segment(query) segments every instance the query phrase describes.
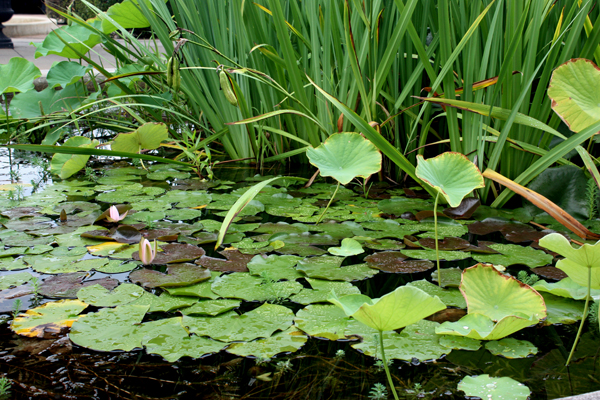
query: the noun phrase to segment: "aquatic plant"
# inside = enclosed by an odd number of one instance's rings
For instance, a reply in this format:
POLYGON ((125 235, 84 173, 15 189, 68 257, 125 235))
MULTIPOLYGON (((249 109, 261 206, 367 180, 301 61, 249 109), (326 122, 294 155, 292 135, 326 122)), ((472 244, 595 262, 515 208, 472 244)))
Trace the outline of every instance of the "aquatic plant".
POLYGON ((553 233, 543 237, 538 243, 542 246, 565 257, 557 262, 556 267, 564 271, 573 281, 582 286, 587 287, 587 295, 585 299, 585 305, 578 331, 566 364, 568 366, 573 356, 576 347, 582 332, 583 326, 588 315, 589 303, 591 296, 590 289, 600 289, 600 240, 593 245, 584 244, 577 249, 573 248, 568 239, 558 233, 553 233))
POLYGON ((440 193, 451 207, 458 207, 466 195, 474 191, 475 189, 484 187, 484 181, 481 173, 477 167, 465 156, 459 153, 447 152, 426 160, 420 155, 417 156, 417 166, 415 172, 416 176, 433 188, 436 192, 435 200, 434 204, 435 244, 438 278, 438 285, 441 285, 441 278, 439 258, 438 225, 437 220, 437 207, 440 193))
POLYGON ((403 286, 379 298, 373 299, 361 294, 355 294, 338 297, 333 290, 328 301, 340 307, 346 315, 352 317, 358 321, 378 331, 383 363, 390 387, 395 399, 399 399, 386 361, 383 337, 383 332, 402 328, 417 322, 426 317, 438 311, 445 309, 446 305, 436 296, 431 296, 416 287, 403 286))
POLYGON ((108 222, 114 223, 118 222, 124 219, 127 215, 128 211, 126 211, 122 214, 120 214, 118 209, 113 205, 112 204, 109 208, 109 215, 105 217, 108 222))
POLYGON ((139 243, 139 257, 143 264, 146 265, 150 265, 156 256, 157 252, 157 243, 155 239, 153 248, 148 239, 142 238, 139 243))

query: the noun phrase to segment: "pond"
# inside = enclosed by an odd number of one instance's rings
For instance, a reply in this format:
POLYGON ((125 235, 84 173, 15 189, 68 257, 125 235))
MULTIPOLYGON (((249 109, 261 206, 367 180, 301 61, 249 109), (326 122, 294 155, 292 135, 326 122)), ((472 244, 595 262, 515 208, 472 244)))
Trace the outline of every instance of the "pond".
MULTIPOLYGON (((438 287, 433 240, 433 200, 421 188, 403 188, 376 181, 366 194, 361 185, 340 187, 322 222, 317 223, 337 185, 321 177, 310 186, 283 178, 264 188, 235 219, 218 251, 213 248, 224 216, 248 187, 287 170, 264 170, 262 176, 246 166, 232 165, 215 170, 214 181, 203 181, 182 169, 164 165, 132 166, 123 162, 98 166, 84 178, 61 181, 23 193, 22 199, 0 193, 0 241, 0 311, 4 313, 0 371, 11 381, 10 398, 280 399, 390 399, 376 331, 348 317, 328 298, 360 293, 376 299, 401 287, 413 287, 440 298, 448 308, 397 331, 386 331, 384 345, 399 398, 465 399, 465 393, 456 387, 464 377, 489 374, 488 390, 503 378, 512 378, 531 390, 531 399, 551 399, 600 389, 598 364, 598 316, 587 325, 570 367, 564 367, 582 313, 586 289, 565 285, 564 273, 552 266, 554 255, 541 249, 537 241, 552 230, 564 232, 562 225, 547 223, 544 230, 531 224, 537 211, 532 206, 504 211, 473 205, 467 214, 449 212, 438 218, 443 288, 438 287), (480 287, 492 287, 509 274, 532 286, 518 284, 544 301, 547 317, 498 341, 435 333, 466 316, 466 301, 458 288, 462 271, 480 262, 497 265, 468 271, 483 271, 490 276, 480 287), (157 241, 160 250, 150 266, 141 265, 137 244, 142 237, 157 241), (118 223, 105 219, 111 204, 128 214, 118 223)), ((0 184, 10 184, 3 165, 0 184)), ((311 173, 290 166, 295 176, 311 173)), ((21 183, 31 178, 20 167, 21 183)))

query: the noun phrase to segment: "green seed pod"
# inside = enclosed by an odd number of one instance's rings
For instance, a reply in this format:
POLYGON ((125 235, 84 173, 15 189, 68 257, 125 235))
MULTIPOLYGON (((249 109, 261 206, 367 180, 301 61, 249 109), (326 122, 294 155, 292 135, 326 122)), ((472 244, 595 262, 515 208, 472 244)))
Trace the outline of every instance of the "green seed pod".
POLYGON ((172 66, 173 72, 172 71, 173 78, 172 87, 175 92, 178 92, 180 88, 181 84, 181 80, 180 71, 179 66, 180 68, 180 63, 178 59, 176 57, 174 62, 172 66))
POLYGON ((230 79, 225 71, 221 70, 219 73, 220 86, 228 102, 234 106, 238 107, 238 102, 232 87, 232 83, 228 80, 230 79))
POLYGON ((169 87, 172 87, 173 83, 173 71, 172 67, 174 62, 174 57, 172 57, 168 59, 166 71, 167 83, 168 88, 169 87))

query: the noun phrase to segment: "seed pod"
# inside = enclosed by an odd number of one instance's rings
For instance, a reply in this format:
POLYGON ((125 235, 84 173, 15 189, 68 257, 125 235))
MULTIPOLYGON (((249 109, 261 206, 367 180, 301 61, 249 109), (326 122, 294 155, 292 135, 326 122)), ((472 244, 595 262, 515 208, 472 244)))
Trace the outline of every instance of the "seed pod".
POLYGON ((172 87, 175 92, 178 92, 180 88, 181 84, 180 68, 180 63, 179 59, 175 57, 175 60, 173 61, 172 68, 172 77, 173 75, 172 87))
POLYGON ((173 83, 173 72, 172 68, 174 61, 174 57, 170 57, 167 63, 166 73, 167 81, 167 85, 168 87, 172 87, 173 83))
POLYGON ((229 81, 229 77, 225 71, 221 69, 219 73, 220 86, 226 98, 230 104, 237 107, 238 103, 237 98, 232 87, 232 83, 229 81))

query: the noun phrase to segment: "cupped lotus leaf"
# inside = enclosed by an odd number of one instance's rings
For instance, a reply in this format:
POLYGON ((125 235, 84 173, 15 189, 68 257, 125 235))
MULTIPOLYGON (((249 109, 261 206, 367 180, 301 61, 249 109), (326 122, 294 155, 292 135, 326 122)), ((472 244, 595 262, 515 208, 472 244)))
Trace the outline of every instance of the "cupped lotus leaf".
POLYGON ((19 272, 12 274, 4 275, 0 276, 0 290, 3 290, 22 285, 29 281, 34 277, 28 272, 19 272))
POLYGON ((459 336, 441 335, 439 339, 439 344, 450 349, 461 350, 476 351, 480 349, 482 345, 481 341, 473 339, 467 337, 459 336))
POLYGON ((504 275, 496 270, 493 266, 478 264, 463 271, 460 289, 466 299, 469 314, 483 314, 496 322, 508 316, 518 315, 531 316, 535 320, 542 320, 547 316, 543 297, 530 287, 510 276, 504 275))
MULTIPOLYGON (((113 21, 117 23, 122 28, 128 29, 135 28, 145 28, 150 26, 150 23, 144 15, 139 5, 139 0, 126 0, 122 2, 114 4, 106 10, 106 15, 113 21)), ((99 15, 102 22, 102 31, 107 34, 116 31, 117 28, 110 20, 99 15)), ((152 8, 151 1, 143 0, 151 10, 152 8)))
POLYGON ((565 273, 576 283, 587 288, 589 279, 590 288, 594 290, 600 289, 600 268, 591 268, 582 266, 582 265, 565 258, 557 262, 556 266, 565 273))
POLYGON ((520 358, 524 358, 528 356, 537 354, 538 348, 529 341, 519 340, 512 338, 506 338, 499 340, 486 342, 485 347, 490 352, 495 355, 499 355, 503 357, 511 359, 520 358))
MULTIPOLYGON (((60 27, 47 35, 42 43, 31 43, 36 47, 35 58, 53 54, 71 59, 80 59, 78 54, 86 54, 96 45, 102 42, 102 37, 93 30, 78 24, 72 24, 72 25, 60 27)), ((93 23, 94 27, 99 28, 99 22, 93 23)))
MULTIPOLYGON (((553 294, 553 295, 578 300, 585 300, 587 296, 587 282, 583 286, 577 283, 569 277, 567 277, 558 282, 553 283, 549 283, 543 280, 538 281, 531 286, 539 292, 545 292, 553 294)), ((590 292, 591 297, 600 297, 600 289, 592 289, 590 292)))
POLYGON ((2 84, 0 84, 0 94, 20 92, 25 92, 34 89, 34 79, 38 78, 42 75, 38 67, 32 62, 20 57, 12 57, 6 65, 0 65, 0 76, 2 76, 2 84))
POLYGON ((299 293, 290 297, 291 301, 305 305, 315 303, 327 303, 332 289, 338 296, 341 295, 360 294, 360 290, 349 282, 344 282, 305 278, 313 289, 305 288, 299 293))
POLYGON ((56 337, 65 332, 79 317, 79 313, 83 311, 88 305, 78 300, 58 300, 60 301, 50 302, 36 308, 28 310, 14 319, 10 327, 12 331, 22 336, 43 338, 56 337))
POLYGON ((187 286, 177 287, 165 287, 164 289, 170 294, 174 296, 187 296, 203 298, 212 299, 217 299, 219 296, 212 291, 211 286, 215 279, 221 275, 221 272, 211 271, 211 278, 207 280, 197 284, 187 286))
POLYGON ((331 340, 336 340, 345 339, 345 330, 350 320, 342 309, 334 305, 310 305, 297 312, 294 323, 297 327, 310 336, 319 338, 323 338, 331 340))
MULTIPOLYGON (((66 179, 76 173, 84 167, 90 157, 89 155, 57 153, 53 155, 51 162, 51 168, 52 172, 58 175, 63 179, 66 179)), ((94 148, 100 143, 96 140, 90 140, 89 138, 80 136, 74 136, 65 141, 64 146, 87 148, 94 148)))
POLYGON ((422 155, 417 155, 417 166, 415 170, 416 176, 427 183, 438 191, 446 200, 451 207, 458 207, 465 196, 474 190, 485 186, 483 176, 475 164, 462 154, 454 152, 446 152, 435 157, 425 160, 422 155))
MULTIPOLYGON (((436 260, 436 251, 428 249, 426 250, 404 250, 402 253, 408 257, 413 259, 417 259, 436 260)), ((466 259, 471 257, 471 253, 466 251, 439 251, 439 259, 449 261, 461 260, 466 259)))
POLYGON ((522 314, 507 316, 501 319, 496 323, 490 318, 482 314, 470 313, 456 322, 445 322, 436 328, 436 333, 442 335, 451 335, 464 336, 478 340, 498 340, 527 327, 537 324, 539 320, 533 316, 529 316, 522 314))
POLYGON ((111 290, 107 289, 101 285, 96 284, 90 286, 84 287, 79 290, 77 294, 78 299, 88 304, 98 307, 113 307, 130 303, 140 298, 145 292, 141 287, 131 284, 122 284, 111 290))
POLYGON ((98 312, 86 314, 74 323, 69 334, 71 341, 80 346, 99 351, 113 351, 117 350, 128 351, 141 347, 141 342, 143 337, 141 329, 141 322, 150 306, 134 305, 123 305, 113 308, 102 308, 98 312))
POLYGON ((303 275, 293 267, 301 260, 301 257, 290 255, 285 255, 281 256, 275 255, 271 255, 265 258, 257 254, 247 265, 248 269, 251 275, 259 276, 274 281, 278 281, 283 279, 292 281, 299 278, 303 277, 303 275))
POLYGON ((222 251, 218 252, 226 257, 227 260, 204 256, 194 262, 212 271, 231 272, 247 272, 248 270, 247 264, 252 260, 252 255, 243 254, 235 250, 224 250, 222 251))
POLYGON ((304 333, 293 326, 282 332, 277 332, 268 338, 255 340, 250 342, 232 343, 226 350, 229 353, 245 357, 253 357, 263 359, 270 359, 281 353, 292 353, 297 351, 304 346, 308 339, 304 333))
POLYGON ((370 327, 379 331, 395 330, 412 324, 436 312, 446 308, 445 304, 438 298, 429 295, 420 289, 414 287, 403 286, 375 300, 363 295, 350 295, 339 297, 333 291, 329 301, 343 309, 346 314, 370 327))
POLYGON ((554 70, 548 90, 548 95, 552 101, 552 108, 573 132, 578 132, 600 120, 600 98, 598 90, 600 86, 600 69, 590 60, 578 58, 566 62, 554 70))
MULTIPOLYGON (((162 251, 158 252, 152 263, 157 265, 179 263, 192 261, 204 255, 205 251, 200 247, 187 244, 168 244, 159 246, 162 251)), ((133 258, 139 262, 139 251, 132 254, 133 258)))
POLYGON ((473 254, 472 258, 481 263, 492 263, 490 264, 509 266, 519 264, 525 265, 531 268, 546 265, 552 262, 553 257, 541 250, 537 250, 531 247, 527 247, 518 245, 504 244, 491 244, 487 246, 501 254, 473 254))
MULTIPOLYGON (((383 344, 387 359, 395 359, 411 361, 415 358, 420 361, 433 360, 441 358, 445 354, 451 353, 451 349, 440 344, 440 336, 435 334, 435 329, 439 324, 431 321, 421 320, 408 326, 399 334, 395 332, 387 332, 383 333, 383 344)), ((352 347, 363 352, 364 354, 378 358, 381 353, 379 335, 375 334, 371 335, 365 335, 362 342, 353 344, 352 347)))
POLYGON ((215 278, 211 288, 213 292, 222 297, 242 299, 248 301, 263 301, 289 298, 290 296, 299 292, 302 290, 302 286, 299 282, 293 281, 284 281, 276 282, 260 277, 253 276, 248 273, 238 272, 215 278))
POLYGON ((341 247, 332 247, 328 248, 328 252, 334 255, 343 257, 357 255, 363 253, 364 251, 360 243, 354 239, 350 238, 344 238, 341 243, 341 247))
POLYGON ((50 88, 54 88, 58 86, 64 88, 75 83, 85 76, 93 68, 84 66, 79 63, 71 61, 61 61, 52 65, 51 69, 48 71, 47 78, 48 85, 50 88))
POLYGON ((266 338, 271 336, 274 332, 279 330, 283 331, 287 329, 292 325, 294 317, 294 313, 289 309, 283 306, 266 303, 255 309, 240 315, 233 311, 228 312, 215 317, 199 317, 185 316, 183 319, 184 326, 188 327, 189 331, 201 336, 208 336, 214 339, 225 342, 236 341, 249 341, 258 338, 266 338))
POLYGON ((141 327, 138 335, 141 339, 141 343, 146 349, 147 353, 161 355, 167 362, 174 362, 185 356, 195 358, 200 358, 210 354, 217 353, 228 345, 220 341, 216 341, 212 339, 189 334, 182 324, 182 316, 143 323, 141 327))
POLYGON ((420 289, 429 295, 438 297, 446 306, 450 306, 454 307, 465 308, 467 307, 466 301, 459 290, 455 288, 444 289, 437 285, 433 284, 426 280, 419 280, 417 281, 409 282, 406 286, 411 286, 420 289))
POLYGON ((482 399, 491 400, 511 399, 512 400, 527 400, 531 392, 528 387, 509 377, 491 377, 488 374, 475 376, 467 376, 458 383, 458 390, 462 391, 469 397, 478 397, 482 399))
POLYGON ((183 315, 192 315, 215 316, 232 310, 239 307, 241 305, 241 301, 237 300, 225 299, 219 299, 215 300, 205 300, 199 301, 191 306, 180 310, 183 315))
POLYGON ((110 291, 119 285, 119 281, 112 278, 104 278, 85 281, 83 280, 89 275, 83 271, 78 273, 62 274, 49 277, 43 280, 39 290, 39 294, 45 297, 52 298, 77 298, 78 291, 82 288, 98 284, 110 291))
POLYGON ((306 258, 299 262, 296 268, 307 276, 311 278, 330 280, 351 281, 355 281, 367 279, 377 274, 380 271, 370 268, 366 263, 340 267, 343 257, 321 256, 306 258))
POLYGON ((185 286, 192 285, 207 280, 211 278, 211 274, 209 270, 195 265, 187 264, 172 264, 167 267, 166 274, 146 268, 134 271, 129 275, 129 279, 135 283, 139 283, 144 287, 148 288, 163 287, 170 287, 185 286))
POLYGON ((547 309, 548 316, 543 325, 564 324, 572 324, 580 320, 584 311, 584 302, 578 301, 563 297, 556 296, 549 293, 542 293, 547 309))
POLYGON ((133 153, 137 153, 143 149, 155 149, 159 147, 161 142, 168 139, 168 131, 167 126, 163 123, 148 123, 144 124, 134 131, 129 133, 122 133, 116 136, 111 145, 111 149, 115 151, 133 153))
POLYGON ((328 177, 332 177, 344 186, 357 177, 367 178, 372 174, 377 173, 381 168, 381 154, 371 142, 357 133, 346 132, 331 135, 327 140, 317 147, 307 149, 306 153, 310 163, 319 169, 321 176, 328 177))

